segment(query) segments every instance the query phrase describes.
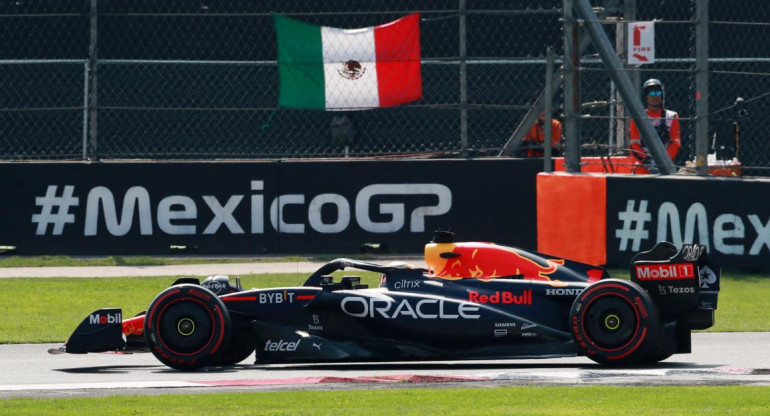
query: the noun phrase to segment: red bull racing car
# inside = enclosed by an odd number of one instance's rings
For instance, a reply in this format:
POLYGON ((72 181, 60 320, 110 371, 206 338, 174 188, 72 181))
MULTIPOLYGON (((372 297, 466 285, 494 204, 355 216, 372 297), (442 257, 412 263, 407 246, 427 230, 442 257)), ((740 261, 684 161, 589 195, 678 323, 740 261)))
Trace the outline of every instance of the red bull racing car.
POLYGON ((303 286, 244 290, 238 279, 212 275, 201 283, 195 278, 182 278, 156 296, 145 312, 125 320, 120 309, 101 309, 92 313, 79 325, 65 345, 51 353, 152 352, 164 365, 181 370, 239 363, 256 351, 256 363, 535 358, 583 355, 605 365, 622 365, 657 362, 677 353, 690 353, 690 331, 713 326, 720 281, 720 270, 706 259, 704 246, 684 245, 680 250, 666 242, 633 257, 630 281, 611 278, 602 268, 520 249, 487 243, 454 243, 452 232, 438 232, 425 249, 426 270, 405 265, 383 265, 347 259, 332 260, 308 277, 303 286), (352 273, 335 281, 331 273, 348 268, 381 273, 380 287, 368 288, 352 273))

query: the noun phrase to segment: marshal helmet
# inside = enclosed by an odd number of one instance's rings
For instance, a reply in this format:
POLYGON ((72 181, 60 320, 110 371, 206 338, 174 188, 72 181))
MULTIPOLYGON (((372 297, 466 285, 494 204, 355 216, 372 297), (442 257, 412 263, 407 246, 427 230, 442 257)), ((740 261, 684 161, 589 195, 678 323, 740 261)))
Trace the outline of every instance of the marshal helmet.
POLYGON ((660 89, 663 93, 662 97, 665 101, 665 89, 663 84, 660 80, 652 78, 654 79, 649 79, 644 82, 642 91, 644 96, 646 97, 648 93, 651 89, 660 89))

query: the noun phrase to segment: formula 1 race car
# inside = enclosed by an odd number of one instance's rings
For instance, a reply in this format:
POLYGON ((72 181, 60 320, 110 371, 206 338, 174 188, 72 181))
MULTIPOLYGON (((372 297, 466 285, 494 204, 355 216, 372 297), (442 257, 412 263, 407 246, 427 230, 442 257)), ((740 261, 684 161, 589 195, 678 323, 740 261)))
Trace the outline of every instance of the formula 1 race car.
POLYGON ((675 353, 689 353, 691 330, 712 327, 720 283, 720 269, 707 261, 704 246, 686 244, 680 250, 666 241, 632 258, 631 280, 614 279, 602 268, 520 249, 485 243, 453 243, 453 233, 439 231, 425 249, 426 270, 402 264, 382 265, 347 259, 332 260, 307 278, 303 286, 244 290, 237 278, 233 284, 227 276, 211 276, 202 283, 193 278, 182 278, 156 296, 146 312, 124 321, 121 309, 101 309, 89 314, 63 346, 50 353, 127 352, 150 351, 168 367, 187 371, 211 365, 235 365, 256 351, 256 363, 536 358, 583 355, 605 365, 622 365, 658 362, 675 353), (348 275, 335 281, 331 273, 350 268, 381 273, 381 282, 376 289, 361 284, 360 276, 348 275))

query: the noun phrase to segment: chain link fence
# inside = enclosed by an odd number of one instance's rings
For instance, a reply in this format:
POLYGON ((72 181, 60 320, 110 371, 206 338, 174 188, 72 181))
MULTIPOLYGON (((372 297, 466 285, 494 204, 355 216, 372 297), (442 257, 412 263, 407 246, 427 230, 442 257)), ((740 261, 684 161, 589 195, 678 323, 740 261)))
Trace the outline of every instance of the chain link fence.
MULTIPOLYGON (((191 0, 17 0, 0 4, 0 160, 187 159, 235 159, 410 155, 433 156, 497 156, 544 87, 546 47, 555 44, 557 56, 563 52, 561 0, 435 0, 427 3, 415 0, 259 1, 191 0), (423 99, 402 106, 364 111, 315 111, 278 108, 278 74, 273 13, 280 13, 311 24, 347 28, 376 26, 416 11, 420 12, 423 99)), ((770 55, 763 43, 770 35, 770 3, 760 0, 710 0, 710 125, 735 117, 734 99, 743 97, 746 116, 741 121, 740 159, 756 175, 770 174, 770 149, 760 126, 770 99, 770 55)), ((628 69, 641 79, 658 78, 666 84, 666 107, 680 112, 683 144, 678 166, 693 158, 695 106, 695 0, 657 2, 593 1, 592 5, 604 7, 603 22, 609 39, 616 40, 623 30, 618 18, 634 13, 637 21, 656 20, 656 64, 628 69)), ((590 46, 581 60, 581 97, 584 104, 580 138, 585 156, 624 152, 624 137, 615 132, 625 119, 617 110, 615 92, 594 49, 590 46)))
MULTIPOLYGON (((761 43, 770 33, 770 3, 759 1, 708 0, 709 21, 708 26, 708 72, 709 94, 708 98, 709 152, 714 153, 714 133, 721 131, 721 140, 725 140, 723 125, 739 122, 740 135, 734 154, 741 161, 744 175, 770 176, 770 143, 761 127, 770 101, 770 55, 761 43)), ((652 5, 647 2, 616 2, 602 22, 609 39, 614 42, 620 55, 624 55, 624 16, 630 21, 655 21, 655 63, 625 68, 638 89, 646 79, 655 78, 661 80, 665 87, 665 108, 679 112, 683 146, 674 162, 680 168, 692 167, 695 160, 696 98, 699 94, 696 87, 696 14, 697 0, 664 2, 652 5)), ((627 124, 630 117, 623 111, 619 96, 607 77, 603 63, 589 51, 581 61, 581 100, 583 107, 581 122, 581 139, 583 155, 596 156, 628 153, 627 124)), ((639 99, 644 103, 646 99, 639 94, 639 99)))

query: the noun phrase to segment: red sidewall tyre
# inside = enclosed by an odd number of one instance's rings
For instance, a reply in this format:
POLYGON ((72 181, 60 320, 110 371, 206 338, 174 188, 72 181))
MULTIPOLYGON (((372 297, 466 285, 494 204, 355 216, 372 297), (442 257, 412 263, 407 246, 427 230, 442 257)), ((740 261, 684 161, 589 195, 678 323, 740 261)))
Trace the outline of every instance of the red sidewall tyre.
POLYGON ((594 361, 609 365, 626 365, 639 361, 658 337, 660 325, 657 308, 646 291, 635 283, 617 279, 607 279, 587 287, 574 301, 570 314, 570 326, 573 338, 582 353, 594 361))
POLYGON ((170 367, 182 370, 194 370, 205 366, 211 362, 214 356, 226 348, 230 333, 230 318, 225 306, 219 297, 199 285, 183 284, 170 287, 157 295, 147 310, 144 329, 147 343, 151 351, 161 362, 170 367))

